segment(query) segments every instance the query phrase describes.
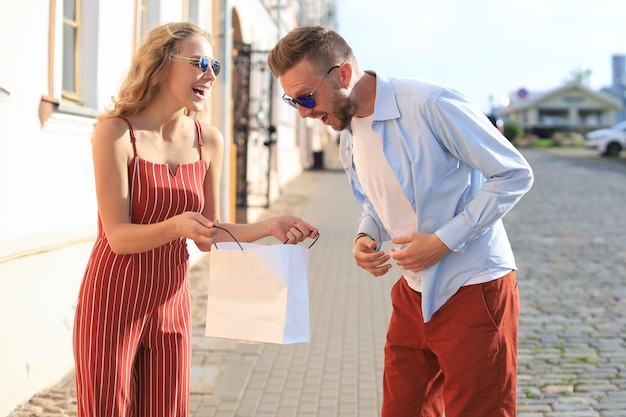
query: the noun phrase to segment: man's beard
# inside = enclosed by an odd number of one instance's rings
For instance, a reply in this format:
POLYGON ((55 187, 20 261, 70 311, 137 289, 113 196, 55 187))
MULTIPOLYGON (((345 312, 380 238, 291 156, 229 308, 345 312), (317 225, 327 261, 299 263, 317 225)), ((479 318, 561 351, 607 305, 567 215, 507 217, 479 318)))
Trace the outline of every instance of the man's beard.
POLYGON ((333 115, 339 122, 338 127, 332 126, 333 129, 337 131, 342 131, 348 127, 352 118, 358 109, 358 103, 352 97, 343 95, 337 90, 334 95, 333 102, 333 115))

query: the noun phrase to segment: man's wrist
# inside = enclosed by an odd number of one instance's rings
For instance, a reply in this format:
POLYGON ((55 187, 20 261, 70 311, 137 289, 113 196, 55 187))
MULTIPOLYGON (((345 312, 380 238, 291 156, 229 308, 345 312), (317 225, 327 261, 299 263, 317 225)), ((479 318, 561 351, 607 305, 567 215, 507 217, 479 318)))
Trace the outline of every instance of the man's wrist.
POLYGON ((365 233, 361 233, 363 232, 359 233, 358 233, 355 238, 354 243, 356 243, 359 239, 363 237, 367 237, 372 240, 375 240, 372 237, 365 233))

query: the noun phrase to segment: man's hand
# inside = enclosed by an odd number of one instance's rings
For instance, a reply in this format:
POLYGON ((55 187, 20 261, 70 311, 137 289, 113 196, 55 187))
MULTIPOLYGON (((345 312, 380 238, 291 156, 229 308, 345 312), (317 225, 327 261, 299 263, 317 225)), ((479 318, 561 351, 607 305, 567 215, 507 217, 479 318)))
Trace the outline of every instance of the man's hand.
POLYGON ((358 236, 354 244, 353 251, 353 255, 358 266, 372 274, 374 276, 381 276, 387 273, 392 266, 391 264, 387 263, 389 261, 390 257, 382 251, 375 251, 377 245, 375 241, 366 235, 358 236))
POLYGON ((397 265, 405 269, 415 272, 419 272, 439 262, 450 250, 439 238, 436 234, 418 233, 408 235, 399 237, 392 239, 392 244, 406 245, 403 249, 390 251, 391 258, 394 259, 397 265))

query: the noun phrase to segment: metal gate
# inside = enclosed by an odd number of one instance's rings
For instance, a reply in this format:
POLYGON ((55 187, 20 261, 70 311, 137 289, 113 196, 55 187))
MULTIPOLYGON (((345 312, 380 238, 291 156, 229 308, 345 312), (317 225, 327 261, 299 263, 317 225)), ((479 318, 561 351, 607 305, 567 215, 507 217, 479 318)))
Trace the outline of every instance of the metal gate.
POLYGON ((270 199, 270 176, 272 169, 273 148, 276 141, 276 130, 272 123, 272 99, 273 77, 267 63, 267 57, 268 51, 253 51, 250 44, 235 42, 234 47, 233 101, 234 109, 234 138, 236 149, 236 197, 237 221, 246 221, 246 208, 251 207, 269 207, 270 199))

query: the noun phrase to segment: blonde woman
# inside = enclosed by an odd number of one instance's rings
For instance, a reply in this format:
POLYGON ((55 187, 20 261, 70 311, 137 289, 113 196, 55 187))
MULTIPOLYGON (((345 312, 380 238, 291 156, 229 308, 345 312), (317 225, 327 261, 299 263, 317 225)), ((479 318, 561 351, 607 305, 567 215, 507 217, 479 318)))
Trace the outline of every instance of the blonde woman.
MULTIPOLYGON (((210 90, 221 68, 213 53, 210 36, 195 25, 188 23, 174 23, 160 26, 152 30, 134 58, 127 76, 111 109, 99 117, 92 140, 95 181, 98 206, 98 235, 81 284, 74 326, 74 343, 78 412, 81 417, 116 416, 189 416, 191 329, 188 256, 186 239, 192 239, 201 250, 208 251, 213 243, 230 237, 218 230, 219 187, 223 150, 223 136, 214 126, 196 120, 189 115, 204 111, 210 90)), ((220 224, 241 241, 251 241, 273 235, 282 242, 295 243, 318 234, 315 228, 298 217, 284 215, 253 224, 220 224)))

